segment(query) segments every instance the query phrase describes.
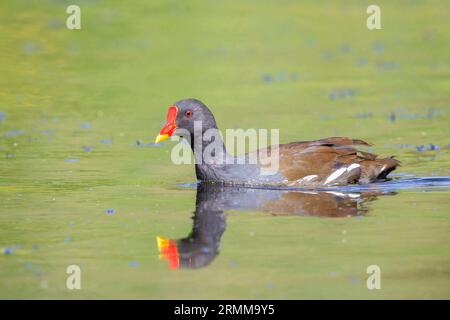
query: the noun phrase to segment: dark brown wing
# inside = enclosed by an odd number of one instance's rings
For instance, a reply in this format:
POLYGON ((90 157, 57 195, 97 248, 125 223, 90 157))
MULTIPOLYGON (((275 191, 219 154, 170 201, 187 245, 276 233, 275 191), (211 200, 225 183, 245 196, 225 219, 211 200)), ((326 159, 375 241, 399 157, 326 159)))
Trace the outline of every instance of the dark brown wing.
POLYGON ((386 178, 386 175, 393 170, 399 165, 398 161, 391 158, 380 159, 374 154, 357 150, 352 146, 361 145, 369 146, 370 144, 361 140, 356 140, 344 137, 333 137, 314 141, 296 142, 279 145, 279 171, 290 181, 303 181, 305 177, 316 184, 343 184, 360 182, 365 183, 386 178))

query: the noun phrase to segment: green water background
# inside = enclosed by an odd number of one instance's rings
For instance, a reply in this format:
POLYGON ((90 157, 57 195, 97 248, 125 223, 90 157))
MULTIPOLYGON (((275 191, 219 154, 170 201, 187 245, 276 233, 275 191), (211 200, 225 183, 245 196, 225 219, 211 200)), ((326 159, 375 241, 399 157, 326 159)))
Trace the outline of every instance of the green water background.
POLYGON ((403 165, 395 172, 401 176, 449 176, 450 46, 449 5, 447 1, 378 1, 382 16, 382 30, 369 31, 366 26, 367 1, 76 1, 82 11, 82 30, 68 30, 65 26, 66 8, 72 1, 18 1, 0 2, 0 249, 0 298, 289 298, 450 298, 450 190, 406 190, 377 200, 366 217, 337 219, 272 216, 263 212, 229 212, 220 254, 207 269, 170 271, 164 261, 159 261, 155 237, 182 238, 191 231, 196 190, 177 186, 195 180, 193 166, 174 166, 170 160, 171 142, 160 148, 135 146, 137 140, 151 143, 164 122, 167 106, 180 98, 197 97, 212 108, 220 128, 279 128, 281 142, 315 139, 331 136, 350 136, 373 142, 373 153, 398 156, 403 165), (66 266, 77 263, 82 268, 82 290, 66 290, 66 266), (367 265, 378 264, 382 271, 382 290, 368 291, 365 284, 367 265), (116 214, 104 214, 112 207, 116 214))

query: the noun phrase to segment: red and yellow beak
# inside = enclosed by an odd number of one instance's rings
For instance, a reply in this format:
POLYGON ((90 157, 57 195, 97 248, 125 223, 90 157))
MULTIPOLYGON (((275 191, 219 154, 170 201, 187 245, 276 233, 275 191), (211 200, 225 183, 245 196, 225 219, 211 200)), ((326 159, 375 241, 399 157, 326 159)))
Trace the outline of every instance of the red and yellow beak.
POLYGON ((178 109, 176 106, 172 106, 168 108, 167 121, 166 123, 160 131, 157 137, 156 138, 155 143, 158 143, 165 140, 170 137, 174 133, 177 128, 176 123, 176 119, 178 111, 178 109))
POLYGON ((168 261, 169 267, 171 269, 178 269, 179 267, 179 254, 176 242, 174 240, 158 236, 156 237, 158 249, 160 254, 159 257, 160 259, 164 259, 168 261))

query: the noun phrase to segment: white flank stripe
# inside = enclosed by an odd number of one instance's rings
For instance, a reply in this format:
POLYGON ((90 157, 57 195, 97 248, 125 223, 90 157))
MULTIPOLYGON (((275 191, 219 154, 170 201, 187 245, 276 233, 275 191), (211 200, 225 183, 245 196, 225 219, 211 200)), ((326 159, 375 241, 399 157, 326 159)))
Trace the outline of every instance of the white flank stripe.
POLYGON ((304 181, 310 181, 318 177, 317 175, 309 175, 304 177, 300 180, 303 182, 304 181))
POLYGON ((353 164, 351 164, 347 169, 347 171, 351 171, 352 170, 360 167, 360 165, 355 163, 353 164))
POLYGON ((327 184, 334 180, 335 180, 340 176, 347 171, 347 170, 346 166, 335 171, 326 179, 325 184, 327 184))
POLYGON ((326 179, 325 184, 327 184, 335 180, 339 177, 346 172, 349 172, 355 169, 360 168, 360 165, 356 163, 354 163, 347 167, 343 167, 335 171, 326 179))

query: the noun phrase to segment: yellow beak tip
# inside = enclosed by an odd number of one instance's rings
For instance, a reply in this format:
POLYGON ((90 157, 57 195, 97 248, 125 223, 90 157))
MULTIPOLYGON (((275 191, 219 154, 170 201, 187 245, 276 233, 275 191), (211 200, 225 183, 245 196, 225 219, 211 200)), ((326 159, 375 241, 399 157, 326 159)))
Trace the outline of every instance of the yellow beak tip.
POLYGON ((165 140, 170 136, 166 134, 160 135, 159 133, 155 140, 155 144, 157 144, 165 140))

